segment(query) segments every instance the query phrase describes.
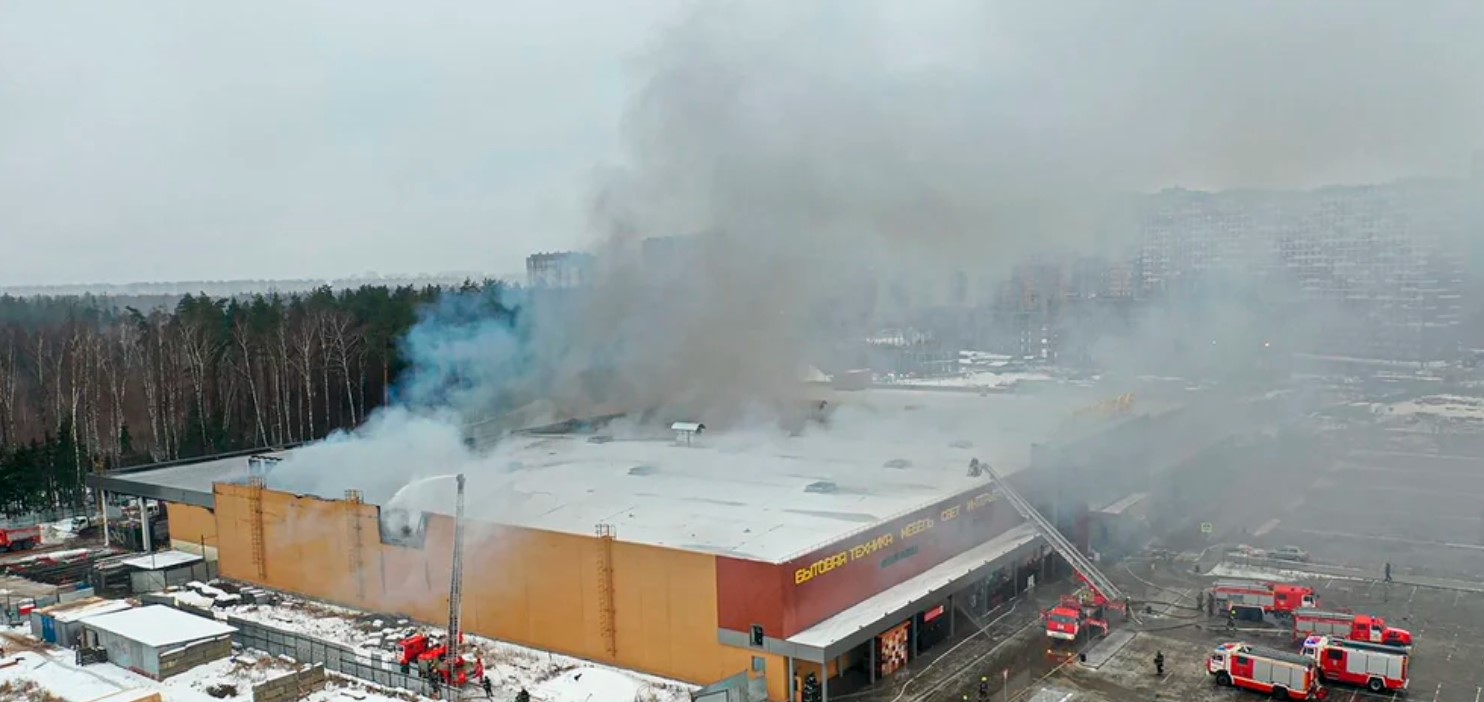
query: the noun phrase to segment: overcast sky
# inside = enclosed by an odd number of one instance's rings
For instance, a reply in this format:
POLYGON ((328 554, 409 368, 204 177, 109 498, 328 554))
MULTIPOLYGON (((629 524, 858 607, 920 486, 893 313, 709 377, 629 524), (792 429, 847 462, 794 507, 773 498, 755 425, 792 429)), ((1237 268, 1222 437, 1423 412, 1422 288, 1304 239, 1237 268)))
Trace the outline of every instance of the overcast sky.
MULTIPOLYGON (((786 21, 809 28, 780 38, 778 15, 751 9, 725 14, 722 26, 680 22, 691 0, 596 0, 410 3, 374 0, 356 2, 92 3, 36 0, 0 4, 0 273, 0 284, 306 277, 469 270, 517 272, 526 253, 584 245, 602 234, 590 214, 602 167, 626 159, 625 110, 646 85, 654 46, 673 47, 733 32, 752 50, 720 52, 717 61, 775 59, 780 76, 807 73, 821 85, 873 86, 875 70, 913 70, 938 82, 922 94, 954 110, 946 96, 973 96, 974 119, 986 119, 985 144, 999 139, 1017 162, 1073 171, 1120 188, 1285 186, 1465 173, 1470 152, 1484 140, 1484 3, 1442 0, 1415 2, 1099 2, 819 1, 816 6, 758 0, 757 7, 792 5, 786 21), (815 45, 821 62, 869 55, 868 71, 815 66, 815 45)), ((898 74, 874 103, 906 100, 898 74)))

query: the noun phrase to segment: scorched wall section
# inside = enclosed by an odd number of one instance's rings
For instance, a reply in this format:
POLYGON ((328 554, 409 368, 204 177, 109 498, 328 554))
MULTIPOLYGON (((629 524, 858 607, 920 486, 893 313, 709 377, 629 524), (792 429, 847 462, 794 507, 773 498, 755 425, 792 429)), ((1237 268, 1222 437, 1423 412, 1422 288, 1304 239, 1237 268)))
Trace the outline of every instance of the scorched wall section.
POLYGON ((725 557, 716 557, 720 627, 746 633, 753 624, 762 625, 769 637, 786 638, 1000 534, 1021 522, 1021 518, 986 487, 966 492, 778 565, 725 557))

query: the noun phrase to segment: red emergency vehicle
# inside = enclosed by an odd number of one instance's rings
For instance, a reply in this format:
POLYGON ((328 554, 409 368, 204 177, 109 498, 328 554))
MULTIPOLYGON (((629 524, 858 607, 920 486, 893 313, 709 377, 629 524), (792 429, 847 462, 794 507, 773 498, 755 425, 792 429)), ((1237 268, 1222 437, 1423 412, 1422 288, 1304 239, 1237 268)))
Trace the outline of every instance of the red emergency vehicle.
POLYGON ((1289 584, 1242 580, 1219 580, 1214 583, 1211 593, 1216 602, 1219 611, 1234 606, 1260 607, 1264 613, 1279 615, 1291 615, 1299 609, 1316 607, 1317 598, 1313 589, 1305 586, 1289 584))
POLYGON ((1402 650, 1392 647, 1323 636, 1310 636, 1303 644, 1302 653, 1316 661, 1322 679, 1326 682, 1335 682, 1364 687, 1375 693, 1406 690, 1409 682, 1409 656, 1402 650))
POLYGON ((1044 613, 1047 635, 1051 639, 1067 641, 1077 641, 1083 636, 1097 631, 1106 636, 1109 626, 1104 614, 1103 604, 1091 598, 1086 599, 1075 596, 1063 596, 1058 606, 1044 613))
POLYGON ((41 539, 41 529, 40 524, 22 527, 0 527, 0 549, 7 551, 23 550, 32 548, 39 544, 41 539))
POLYGON ((1214 676, 1217 685, 1232 686, 1262 693, 1278 699, 1303 700, 1324 700, 1328 693, 1320 683, 1320 678, 1315 660, 1297 654, 1252 646, 1242 643, 1226 643, 1216 647, 1208 659, 1208 674, 1214 676))
POLYGON ((1314 609, 1300 609, 1294 614, 1295 640, 1317 635, 1409 649, 1413 644, 1413 637, 1408 630, 1389 627, 1384 619, 1369 615, 1326 611, 1314 609))
MULTIPOLYGON (((448 652, 444 642, 435 640, 424 634, 417 634, 400 642, 401 654, 399 662, 405 669, 415 665, 429 674, 438 676, 443 684, 459 687, 481 680, 485 673, 482 659, 460 654, 458 661, 445 661, 448 652)), ((463 640, 462 633, 459 638, 461 644, 463 640)))

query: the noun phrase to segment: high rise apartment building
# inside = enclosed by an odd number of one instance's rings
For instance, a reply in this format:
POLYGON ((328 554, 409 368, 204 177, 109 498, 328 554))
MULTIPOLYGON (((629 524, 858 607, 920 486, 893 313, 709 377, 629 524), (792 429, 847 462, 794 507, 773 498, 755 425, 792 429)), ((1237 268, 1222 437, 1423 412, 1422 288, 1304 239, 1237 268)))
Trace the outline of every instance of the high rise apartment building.
POLYGON ((1222 295, 1238 285, 1243 295, 1277 306, 1300 305, 1316 326, 1305 330, 1297 350, 1341 356, 1409 361, 1441 360, 1457 354, 1462 313, 1464 243, 1483 234, 1477 204, 1479 184, 1471 181, 1422 180, 1375 186, 1326 188, 1304 192, 1245 192, 1205 193, 1171 189, 1149 197, 1142 221, 1142 245, 1137 260, 1140 297, 1198 295, 1216 285, 1222 295))

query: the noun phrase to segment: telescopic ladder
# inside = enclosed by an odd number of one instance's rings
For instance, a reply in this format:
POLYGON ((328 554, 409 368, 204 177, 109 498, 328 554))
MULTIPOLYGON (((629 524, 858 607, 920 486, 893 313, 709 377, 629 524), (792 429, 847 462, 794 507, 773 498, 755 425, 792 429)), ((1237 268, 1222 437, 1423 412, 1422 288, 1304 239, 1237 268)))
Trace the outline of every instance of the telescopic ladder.
POLYGON ((979 462, 980 467, 992 478, 994 489, 1008 501, 1016 511, 1039 530, 1056 552, 1069 562, 1076 571, 1115 608, 1121 608, 1125 602, 1125 596, 1084 554, 1065 538, 1056 527, 1047 520, 986 462, 979 462))

